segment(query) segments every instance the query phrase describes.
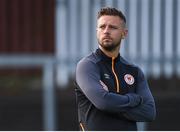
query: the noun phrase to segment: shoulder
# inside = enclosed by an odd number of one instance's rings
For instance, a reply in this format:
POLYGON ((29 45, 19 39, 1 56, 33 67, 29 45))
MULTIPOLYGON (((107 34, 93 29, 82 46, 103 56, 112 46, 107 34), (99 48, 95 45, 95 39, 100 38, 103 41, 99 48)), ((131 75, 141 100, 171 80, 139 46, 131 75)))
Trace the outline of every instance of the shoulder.
POLYGON ((134 71, 137 71, 135 72, 139 75, 137 76, 144 76, 143 73, 143 72, 140 67, 135 64, 128 61, 122 57, 120 57, 121 64, 122 62, 124 66, 125 64, 125 68, 126 67, 134 71))
POLYGON ((120 59, 121 63, 127 67, 134 68, 134 69, 138 69, 140 68, 136 65, 128 61, 121 56, 120 55, 120 59))
POLYGON ((94 52, 92 53, 87 56, 82 58, 77 64, 77 68, 84 68, 82 69, 87 68, 85 69, 97 68, 97 64, 96 66, 97 62, 101 59, 97 58, 99 57, 95 55, 94 52))

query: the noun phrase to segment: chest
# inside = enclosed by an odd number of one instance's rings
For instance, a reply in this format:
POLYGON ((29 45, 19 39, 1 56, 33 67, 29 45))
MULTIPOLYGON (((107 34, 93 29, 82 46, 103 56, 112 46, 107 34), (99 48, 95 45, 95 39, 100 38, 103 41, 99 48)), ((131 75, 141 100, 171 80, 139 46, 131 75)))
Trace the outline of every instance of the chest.
POLYGON ((105 83, 108 88, 110 92, 113 92, 121 94, 132 93, 136 92, 137 82, 137 70, 133 67, 121 64, 122 63, 116 63, 113 68, 111 64, 109 64, 104 63, 100 64, 100 72, 101 80, 105 83), (119 88, 119 93, 118 90, 118 86, 119 88))

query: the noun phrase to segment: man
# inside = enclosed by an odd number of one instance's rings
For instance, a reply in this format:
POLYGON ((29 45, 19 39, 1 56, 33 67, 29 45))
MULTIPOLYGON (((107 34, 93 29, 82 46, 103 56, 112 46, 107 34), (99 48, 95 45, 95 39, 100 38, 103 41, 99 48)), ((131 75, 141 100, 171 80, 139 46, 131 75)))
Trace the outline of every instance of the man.
POLYGON ((109 130, 109 131, 116 130, 137 130, 136 122, 145 122, 154 120, 156 113, 154 100, 151 93, 146 80, 142 72, 138 67, 134 65, 129 63, 121 57, 119 52, 120 48, 121 40, 125 38, 128 32, 126 28, 126 19, 122 12, 114 8, 104 7, 98 12, 97 29, 97 39, 99 44, 99 48, 94 52, 88 56, 84 58, 77 64, 76 73, 76 93, 78 108, 78 116, 81 130, 94 130, 92 131, 100 130, 104 131, 109 130))

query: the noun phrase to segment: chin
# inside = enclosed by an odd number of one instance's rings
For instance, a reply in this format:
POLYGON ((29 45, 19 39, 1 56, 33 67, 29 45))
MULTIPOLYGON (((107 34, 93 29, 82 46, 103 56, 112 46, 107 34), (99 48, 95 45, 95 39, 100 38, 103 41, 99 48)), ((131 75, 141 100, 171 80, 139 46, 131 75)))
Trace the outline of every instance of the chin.
POLYGON ((110 43, 106 42, 108 43, 105 43, 101 44, 105 47, 110 47, 114 44, 110 43))
POLYGON ((105 50, 111 52, 115 50, 116 50, 116 48, 120 45, 118 44, 107 43, 103 43, 99 45, 105 50))

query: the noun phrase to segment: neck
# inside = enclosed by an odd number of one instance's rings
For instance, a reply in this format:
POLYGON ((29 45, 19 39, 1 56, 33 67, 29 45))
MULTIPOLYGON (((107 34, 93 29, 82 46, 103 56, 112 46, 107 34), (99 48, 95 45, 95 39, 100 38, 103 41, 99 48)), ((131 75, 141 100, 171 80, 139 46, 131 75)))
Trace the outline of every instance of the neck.
POLYGON ((114 50, 112 51, 108 51, 104 49, 104 48, 99 45, 99 47, 103 52, 103 53, 109 57, 114 58, 116 58, 118 56, 120 47, 118 47, 114 50))

